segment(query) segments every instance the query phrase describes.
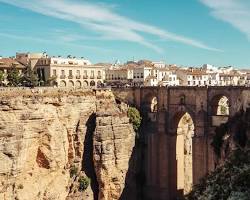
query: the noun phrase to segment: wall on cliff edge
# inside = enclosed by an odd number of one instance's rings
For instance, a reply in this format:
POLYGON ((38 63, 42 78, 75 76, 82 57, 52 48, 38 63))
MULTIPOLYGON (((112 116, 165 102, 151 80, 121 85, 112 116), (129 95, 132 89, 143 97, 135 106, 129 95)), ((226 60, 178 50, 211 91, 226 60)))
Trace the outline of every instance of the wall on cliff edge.
MULTIPOLYGON (((116 105, 113 94, 109 91, 73 90, 45 89, 36 90, 0 91, 0 199, 7 200, 17 199, 21 200, 52 199, 58 200, 73 199, 83 199, 90 200, 99 198, 105 200, 126 198, 123 193, 126 186, 135 189, 134 170, 134 156, 135 134, 127 116, 127 110, 126 105, 116 105), (91 184, 86 191, 79 191, 79 177, 89 177, 91 180, 91 184), (74 174, 70 173, 75 169, 74 174)), ((132 194, 131 199, 135 198, 132 194)))

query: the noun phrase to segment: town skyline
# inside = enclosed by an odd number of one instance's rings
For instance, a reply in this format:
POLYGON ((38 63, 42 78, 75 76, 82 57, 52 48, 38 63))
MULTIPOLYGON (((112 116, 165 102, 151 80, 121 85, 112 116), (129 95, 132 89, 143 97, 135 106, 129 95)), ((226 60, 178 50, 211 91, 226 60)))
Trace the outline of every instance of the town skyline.
POLYGON ((233 66, 237 68, 249 68, 250 58, 249 54, 250 50, 249 44, 250 26, 248 21, 249 15, 247 11, 250 4, 243 1, 225 1, 192 0, 186 3, 163 1, 154 2, 150 1, 146 3, 139 0, 135 3, 129 0, 118 2, 110 0, 104 3, 93 1, 54 1, 50 3, 46 0, 29 2, 31 1, 0 0, 1 26, 0 36, 2 40, 0 55, 5 56, 11 56, 18 52, 41 52, 45 51, 50 55, 59 56, 65 56, 69 54, 79 57, 85 57, 95 63, 102 62, 114 63, 117 59, 123 63, 129 60, 138 60, 145 59, 186 66, 200 66, 207 63, 217 66, 233 66), (149 11, 153 17, 148 16, 149 11))

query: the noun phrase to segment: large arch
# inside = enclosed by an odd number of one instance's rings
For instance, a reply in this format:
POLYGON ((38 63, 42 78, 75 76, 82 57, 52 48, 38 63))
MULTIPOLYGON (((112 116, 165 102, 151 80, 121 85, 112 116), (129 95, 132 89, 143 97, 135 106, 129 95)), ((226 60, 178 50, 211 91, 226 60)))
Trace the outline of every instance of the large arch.
POLYGON ((194 135, 194 123, 191 116, 188 112, 186 112, 179 119, 176 131, 177 136, 176 137, 176 164, 177 170, 176 168, 177 176, 176 175, 177 190, 178 196, 181 198, 186 194, 190 192, 192 188, 193 182, 193 152, 192 143, 193 143, 192 139, 194 135))

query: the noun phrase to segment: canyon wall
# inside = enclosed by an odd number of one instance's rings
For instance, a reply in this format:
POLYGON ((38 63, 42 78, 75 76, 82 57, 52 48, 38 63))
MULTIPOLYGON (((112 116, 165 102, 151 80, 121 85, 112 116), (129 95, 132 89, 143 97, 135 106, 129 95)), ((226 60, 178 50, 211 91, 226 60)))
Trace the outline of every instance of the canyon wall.
MULTIPOLYGON (((77 90, 41 89, 28 90, 1 91, 0 104, 0 199, 7 200, 17 199, 21 200, 52 199, 59 200, 84 199, 88 200, 97 199, 103 200, 120 199, 126 199, 126 188, 129 187, 135 191, 135 184, 134 158, 135 134, 127 116, 127 106, 123 104, 117 105, 113 95, 110 91, 95 91, 87 90, 83 91, 77 90), (79 190, 81 179, 90 180, 90 186, 85 190, 79 190)), ((131 200, 135 194, 129 194, 131 200)))

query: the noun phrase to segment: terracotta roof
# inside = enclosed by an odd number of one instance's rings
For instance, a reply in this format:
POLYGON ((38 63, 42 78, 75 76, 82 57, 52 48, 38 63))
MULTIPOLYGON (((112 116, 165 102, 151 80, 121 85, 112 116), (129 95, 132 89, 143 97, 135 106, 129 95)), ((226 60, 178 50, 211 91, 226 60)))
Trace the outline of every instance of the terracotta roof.
POLYGON ((195 69, 187 71, 187 74, 190 75, 206 75, 208 74, 204 71, 198 69, 195 69))
POLYGON ((19 69, 23 69, 26 68, 24 65, 16 61, 15 59, 11 58, 4 58, 0 59, 0 68, 8 68, 15 67, 19 69))

